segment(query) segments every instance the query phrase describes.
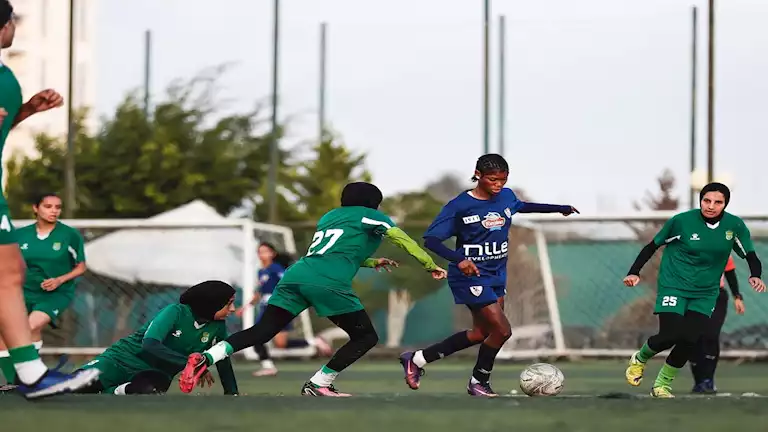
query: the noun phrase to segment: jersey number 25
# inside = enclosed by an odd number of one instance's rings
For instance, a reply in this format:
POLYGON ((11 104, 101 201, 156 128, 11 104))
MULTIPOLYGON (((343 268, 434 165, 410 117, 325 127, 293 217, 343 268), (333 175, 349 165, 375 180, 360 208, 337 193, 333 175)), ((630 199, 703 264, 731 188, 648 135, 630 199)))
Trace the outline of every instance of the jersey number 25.
POLYGON ((330 249, 339 239, 343 235, 344 231, 343 229, 329 229, 324 231, 319 231, 314 234, 312 242, 309 247, 306 256, 317 255, 322 255, 330 249), (316 249, 325 239, 329 239, 321 249, 317 250, 316 249))

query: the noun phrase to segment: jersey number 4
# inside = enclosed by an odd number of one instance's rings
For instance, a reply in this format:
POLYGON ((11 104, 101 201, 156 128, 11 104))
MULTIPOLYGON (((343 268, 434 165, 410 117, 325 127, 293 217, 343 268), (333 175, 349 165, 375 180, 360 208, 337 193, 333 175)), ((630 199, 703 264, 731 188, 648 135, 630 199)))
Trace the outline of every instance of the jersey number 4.
POLYGON ((322 255, 328 251, 340 238, 344 234, 344 229, 330 229, 323 231, 319 231, 314 234, 312 242, 309 247, 306 256, 317 255, 322 255), (318 250, 315 249, 326 239, 328 239, 324 246, 318 250))

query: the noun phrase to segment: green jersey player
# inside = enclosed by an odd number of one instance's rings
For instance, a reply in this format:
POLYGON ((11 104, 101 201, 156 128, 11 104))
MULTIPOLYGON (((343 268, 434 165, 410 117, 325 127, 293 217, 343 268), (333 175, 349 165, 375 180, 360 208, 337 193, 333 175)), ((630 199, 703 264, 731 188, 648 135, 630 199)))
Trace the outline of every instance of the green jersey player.
POLYGON ((701 208, 681 213, 668 220, 651 242, 643 248, 624 280, 624 284, 631 287, 637 285, 641 268, 659 247, 666 245, 658 275, 657 298, 654 312, 659 318, 659 333, 651 336, 639 351, 632 355, 626 374, 627 381, 634 386, 640 386, 646 362, 656 354, 667 349, 672 349, 653 386, 652 396, 660 398, 672 398, 670 383, 690 357, 715 307, 719 293, 721 276, 732 251, 748 262, 751 274, 749 284, 758 292, 764 292, 767 288, 761 279, 762 265, 755 252, 748 229, 742 219, 724 211, 730 200, 730 191, 724 184, 712 183, 703 188, 700 194, 701 208))
MULTIPOLYGON (((189 354, 209 348, 214 344, 227 338, 225 318, 235 310, 233 306, 235 291, 230 285, 220 281, 205 281, 190 288, 181 295, 179 303, 170 305, 161 310, 154 318, 132 334, 116 342, 100 355, 82 367, 81 370, 97 369, 101 371, 98 383, 80 392, 123 395, 130 394, 149 394, 166 393, 175 375, 184 368, 189 354)), ((238 390, 231 362, 227 360, 216 364, 225 395, 236 395, 238 390)), ((212 385, 213 377, 208 373, 203 378, 202 384, 212 385)))
POLYGON ((341 195, 341 206, 325 214, 318 222, 316 232, 305 256, 287 269, 277 286, 260 320, 255 326, 235 334, 201 354, 191 354, 179 382, 182 392, 190 392, 209 365, 216 364, 242 349, 269 341, 301 312, 312 306, 319 316, 328 318, 347 333, 350 339, 302 388, 302 395, 317 396, 345 397, 350 395, 336 391, 332 383, 339 373, 360 358, 378 342, 378 336, 361 302, 352 289, 352 280, 361 266, 387 270, 398 264, 386 258, 370 258, 385 238, 407 251, 436 279, 444 279, 447 273, 435 264, 431 257, 422 249, 389 218, 378 210, 382 197, 380 190, 372 184, 360 182, 346 185, 341 195))
MULTIPOLYGON (((90 384, 97 376, 97 371, 88 371, 69 376, 54 370, 49 371, 40 358, 33 342, 22 292, 24 269, 23 259, 20 252, 7 203, 0 192, 0 369, 7 375, 16 374, 16 382, 20 384, 16 389, 29 399, 39 398, 68 392, 90 384)), ((60 107, 63 103, 63 97, 53 90, 45 90, 35 95, 24 104, 19 82, 10 68, 0 62, 0 155, 3 150, 10 130, 34 114, 60 107)), ((0 49, 4 50, 12 45, 15 33, 16 21, 12 6, 8 0, 0 0, 0 49)))
POLYGON ((69 306, 73 300, 77 278, 84 274, 86 270, 84 250, 84 241, 79 231, 63 223, 58 220, 62 207, 62 200, 54 194, 46 194, 39 197, 32 206, 36 219, 35 223, 16 230, 17 240, 27 268, 23 288, 24 296, 34 343, 38 351, 42 346, 42 331, 46 324, 56 328, 57 319, 69 306))

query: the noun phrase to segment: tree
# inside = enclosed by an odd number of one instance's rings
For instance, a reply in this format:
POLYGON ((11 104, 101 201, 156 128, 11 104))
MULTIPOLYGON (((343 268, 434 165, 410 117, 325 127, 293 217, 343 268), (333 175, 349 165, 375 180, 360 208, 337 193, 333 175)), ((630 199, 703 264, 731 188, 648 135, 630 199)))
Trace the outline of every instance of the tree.
MULTIPOLYGON (((308 246, 314 232, 314 224, 328 211, 340 205, 341 192, 346 184, 357 181, 371 182, 371 174, 365 167, 366 154, 351 152, 337 135, 327 133, 323 142, 313 145, 305 159, 295 158, 287 169, 280 183, 282 191, 282 207, 280 207, 281 222, 294 225, 296 241, 301 251, 308 246)), ((267 213, 266 202, 255 207, 254 217, 258 220, 265 217, 267 213)), ((293 149, 294 153, 300 153, 300 149, 293 149)))
MULTIPOLYGON (((216 81, 222 70, 217 69, 186 81, 177 82, 170 86, 165 100, 156 105, 150 119, 146 117, 137 98, 129 94, 95 136, 89 136, 82 127, 82 115, 78 119, 77 126, 75 163, 77 171, 77 218, 149 217, 196 199, 202 199, 224 214, 241 204, 243 199, 253 195, 263 187, 268 167, 270 135, 261 131, 264 122, 258 109, 248 113, 219 116, 216 108, 222 103, 216 96, 216 81)), ((14 157, 9 164, 8 196, 15 217, 25 212, 22 206, 38 193, 63 190, 65 145, 63 139, 42 135, 37 137, 38 158, 14 157)), ((281 151, 280 158, 285 159, 287 154, 281 151)))

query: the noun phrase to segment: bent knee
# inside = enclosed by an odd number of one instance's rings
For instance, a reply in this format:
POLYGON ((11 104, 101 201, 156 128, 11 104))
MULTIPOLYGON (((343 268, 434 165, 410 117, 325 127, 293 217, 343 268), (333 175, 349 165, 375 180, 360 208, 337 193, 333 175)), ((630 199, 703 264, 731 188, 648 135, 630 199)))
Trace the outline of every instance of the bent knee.
POLYGON ((473 328, 467 332, 467 337, 470 342, 475 343, 479 343, 485 340, 489 336, 489 332, 484 329, 480 328, 473 328))

